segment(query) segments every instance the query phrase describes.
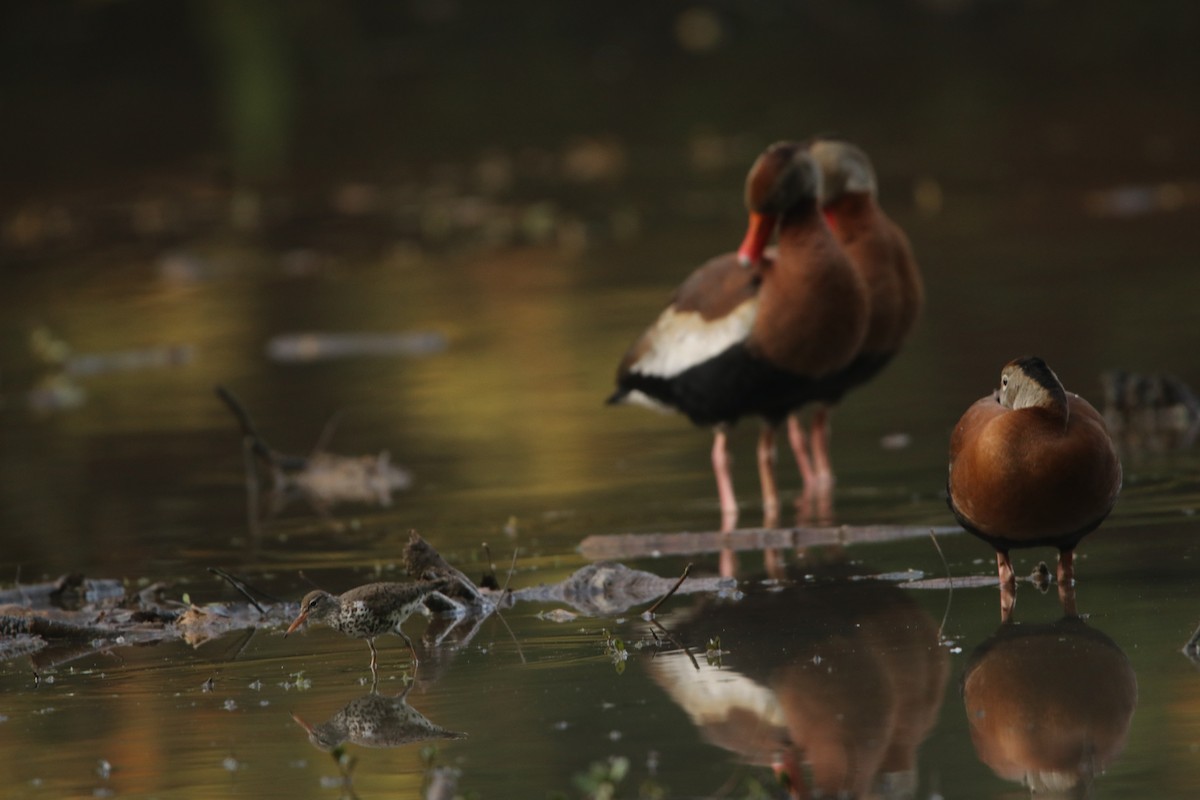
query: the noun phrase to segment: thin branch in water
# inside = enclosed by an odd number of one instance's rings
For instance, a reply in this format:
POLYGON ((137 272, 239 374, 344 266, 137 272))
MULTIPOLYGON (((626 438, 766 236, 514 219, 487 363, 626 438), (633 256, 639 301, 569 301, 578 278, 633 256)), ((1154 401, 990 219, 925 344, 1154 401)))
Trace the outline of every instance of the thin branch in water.
MULTIPOLYGON (((266 616, 267 612, 254 598, 251 593, 252 588, 242 580, 219 568, 209 566, 208 571, 213 574, 221 578, 227 582, 246 598, 249 603, 258 610, 261 615, 266 616)), ((253 589, 259 594, 270 599, 274 602, 282 602, 277 598, 272 598, 257 589, 253 589)))
POLYGON ((502 592, 506 592, 509 591, 509 585, 512 577, 515 571, 515 566, 518 558, 519 548, 514 548, 513 554, 506 580, 502 588, 502 592))
POLYGON ((494 560, 488 543, 483 542, 482 547, 486 556, 488 572, 483 577, 483 585, 492 588, 499 588, 499 584, 496 576, 494 560))
POLYGON ((323 587, 318 584, 306 575, 306 574, 303 570, 299 570, 297 575, 315 589, 322 589, 323 587))
POLYGON ((942 562, 946 573, 948 589, 947 602, 943 618, 939 626, 938 637, 939 641, 942 640, 945 625, 948 619, 948 615, 950 610, 953 591, 953 578, 947 561, 936 537, 934 530, 930 528, 929 535, 942 562))
POLYGON ((518 639, 497 607, 493 612, 503 625, 509 634, 513 641, 522 664, 526 664, 527 662, 518 639))
POLYGON ((666 594, 653 604, 650 608, 643 612, 642 617, 648 620, 653 618, 656 611, 665 601, 675 594, 687 577, 693 564, 690 561, 685 567, 682 574, 677 581, 666 594))
MULTIPOLYGON (((508 632, 515 645, 522 664, 527 663, 521 647, 519 641, 505 619, 497 606, 494 612, 508 632)), ((514 548, 512 559, 505 583, 501 588, 501 592, 507 592, 515 567, 519 551, 519 548, 514 548)), ((483 542, 483 547, 486 552, 493 579, 495 579, 495 568, 489 546, 483 542)))

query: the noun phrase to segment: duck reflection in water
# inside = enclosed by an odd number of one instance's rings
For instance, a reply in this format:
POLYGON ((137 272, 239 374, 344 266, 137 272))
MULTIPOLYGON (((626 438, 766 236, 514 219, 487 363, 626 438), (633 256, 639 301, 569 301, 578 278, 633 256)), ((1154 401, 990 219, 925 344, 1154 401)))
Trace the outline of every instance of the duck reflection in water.
POLYGON ((1072 597, 1065 617, 1053 623, 1015 625, 1008 620, 972 653, 962 679, 962 696, 977 756, 1000 777, 1025 784, 1037 798, 1089 798, 1094 776, 1102 773, 1124 748, 1137 700, 1137 679, 1126 655, 1114 641, 1076 616, 1072 597))
POLYGON ((292 718, 306 730, 313 745, 324 751, 331 751, 346 742, 373 748, 392 748, 432 739, 463 739, 467 734, 446 729, 437 725, 406 702, 411 685, 400 694, 391 697, 372 692, 352 700, 326 721, 315 725, 310 724, 294 713, 292 718))
POLYGON ((795 797, 913 797, 917 786, 916 751, 935 725, 948 675, 947 652, 939 645, 937 622, 901 588, 876 580, 827 580, 849 577, 849 569, 839 566, 826 571, 814 582, 775 586, 747 583, 747 594, 740 602, 700 604, 676 632, 680 641, 702 644, 717 636, 725 652, 721 667, 695 663, 684 651, 658 656, 648 667, 654 679, 689 716, 707 741, 732 752, 750 764, 771 766, 795 797))

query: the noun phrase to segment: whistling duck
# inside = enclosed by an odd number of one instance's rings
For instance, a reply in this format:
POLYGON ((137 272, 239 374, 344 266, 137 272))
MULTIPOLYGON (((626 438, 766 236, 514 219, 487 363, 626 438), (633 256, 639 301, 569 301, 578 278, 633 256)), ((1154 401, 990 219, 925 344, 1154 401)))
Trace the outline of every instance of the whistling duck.
POLYGON ((938 643, 938 624, 910 594, 884 581, 847 579, 867 576, 868 571, 839 565, 797 564, 778 585, 766 586, 756 579, 741 584, 747 595, 735 604, 704 599, 673 620, 672 632, 680 643, 720 642, 720 664, 696 664, 688 651, 661 652, 645 665, 650 676, 689 717, 705 741, 735 754, 744 764, 771 765, 793 790, 792 797, 879 797, 879 787, 916 786, 919 747, 936 726, 949 674, 948 652, 938 643))
POLYGON ((852 363, 821 383, 811 425, 811 461, 807 452, 802 424, 795 413, 788 418, 789 440, 805 485, 830 486, 834 478, 828 455, 829 407, 838 403, 845 392, 872 379, 891 361, 913 328, 924 303, 923 283, 907 236, 884 212, 877 202, 877 181, 871 162, 862 149, 842 140, 814 139, 808 150, 822 171, 822 211, 837 240, 867 286, 870 312, 866 337, 852 363))
POLYGON ((608 403, 628 402, 681 411, 697 425, 716 426, 712 458, 722 513, 727 523, 736 517, 736 504, 728 465, 726 428, 745 415, 758 415, 765 419, 757 450, 765 508, 772 514, 777 504, 773 478, 774 430, 790 412, 809 400, 817 381, 845 367, 858 352, 866 333, 868 308, 865 284, 839 247, 818 208, 821 174, 804 144, 783 141, 767 148, 747 174, 745 196, 750 225, 739 251, 715 257, 692 273, 675 292, 668 306, 626 354, 617 371, 617 388, 608 403), (778 232, 778 247, 772 258, 763 256, 769 241, 778 232))
POLYGON ((979 758, 1000 777, 1025 784, 1036 797, 1092 797, 1090 786, 1095 775, 1102 774, 1125 746, 1138 698, 1137 678, 1126 655, 1111 638, 1074 616, 1049 624, 1007 624, 975 649, 966 665, 960 686, 971 737, 979 758))
POLYGON ((1101 415, 1085 399, 1066 391, 1057 376, 1039 357, 1023 357, 1010 362, 1002 370, 1000 390, 975 402, 959 421, 951 437, 948 488, 948 504, 962 526, 996 548, 1000 584, 1015 587, 1015 577, 1008 552, 1012 548, 1055 546, 1060 550, 1057 575, 1060 587, 1073 583, 1073 551, 1080 539, 1100 525, 1114 505, 1122 484, 1122 469, 1101 415))

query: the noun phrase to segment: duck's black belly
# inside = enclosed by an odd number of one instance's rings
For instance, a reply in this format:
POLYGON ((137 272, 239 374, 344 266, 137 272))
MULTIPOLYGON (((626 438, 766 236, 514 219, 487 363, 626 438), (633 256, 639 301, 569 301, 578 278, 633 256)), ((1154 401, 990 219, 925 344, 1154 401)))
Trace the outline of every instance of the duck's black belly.
POLYGON ((783 370, 751 355, 742 343, 730 347, 718 355, 671 377, 651 376, 634 372, 625 373, 619 377, 617 397, 636 390, 684 413, 697 425, 731 424, 745 416, 760 416, 777 425, 793 410, 812 400, 817 383, 811 378, 783 370))
POLYGON ((895 355, 895 351, 876 351, 858 355, 848 366, 818 381, 813 390, 812 399, 832 406, 839 402, 846 392, 871 380, 884 369, 895 355))

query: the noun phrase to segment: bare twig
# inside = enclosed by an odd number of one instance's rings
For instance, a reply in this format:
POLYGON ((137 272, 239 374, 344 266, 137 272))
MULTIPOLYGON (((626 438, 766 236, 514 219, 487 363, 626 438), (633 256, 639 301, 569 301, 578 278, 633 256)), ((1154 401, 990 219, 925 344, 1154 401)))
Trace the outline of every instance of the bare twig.
POLYGON ((689 562, 685 567, 682 574, 677 581, 665 595, 658 600, 648 609, 642 615, 644 619, 652 619, 657 609, 668 599, 675 594, 686 579, 693 564, 689 562))
POLYGON ((322 589, 322 587, 306 575, 306 573, 302 570, 299 570, 297 575, 315 589, 322 589))
POLYGON ((494 609, 494 613, 509 633, 510 637, 513 641, 522 664, 528 663, 526 659, 518 639, 504 618, 498 607, 494 609))
POLYGON ((502 588, 503 593, 508 591, 508 590, 511 579, 515 571, 515 566, 518 558, 519 548, 514 548, 509 570, 504 584, 502 588))
POLYGON ((939 626, 938 637, 939 641, 941 640, 950 609, 953 592, 953 578, 948 563, 937 539, 933 528, 929 529, 929 535, 940 558, 945 569, 948 589, 947 602, 943 618, 939 626))
POLYGON ((494 559, 487 542, 483 542, 481 545, 486 557, 487 563, 486 567, 488 571, 484 576, 483 585, 493 588, 498 588, 499 584, 496 578, 494 559))
POLYGON ((274 603, 282 603, 283 601, 255 588, 233 575, 219 568, 209 567, 209 572, 223 579, 245 597, 249 603, 259 611, 262 615, 266 616, 267 612, 254 598, 250 592, 253 591, 274 603))

